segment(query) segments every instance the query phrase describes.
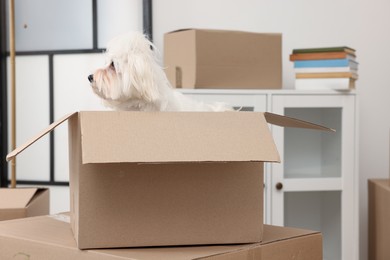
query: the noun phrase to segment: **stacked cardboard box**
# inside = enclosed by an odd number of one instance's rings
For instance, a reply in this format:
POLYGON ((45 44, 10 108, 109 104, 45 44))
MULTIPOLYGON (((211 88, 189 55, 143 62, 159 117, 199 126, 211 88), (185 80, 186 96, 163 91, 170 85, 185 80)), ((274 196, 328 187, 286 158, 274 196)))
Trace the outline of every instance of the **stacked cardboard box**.
MULTIPOLYGON (((299 255, 303 259, 321 259, 321 234, 306 231, 302 233, 290 233, 289 229, 270 227, 267 235, 263 222, 263 162, 279 162, 279 156, 266 122, 277 125, 325 130, 330 129, 299 120, 268 113, 189 113, 173 112, 155 113, 123 112, 78 112, 66 116, 53 124, 31 140, 8 155, 7 160, 12 158, 63 122, 68 121, 69 133, 71 211, 69 221, 76 244, 71 246, 83 249, 192 245, 235 244, 247 244, 242 246, 222 247, 221 253, 218 248, 206 247, 205 251, 222 256, 214 259, 224 259, 223 253, 228 257, 234 251, 240 251, 243 256, 268 254, 266 248, 281 247, 285 250, 294 250, 290 257, 299 255), (291 248, 302 239, 309 243, 298 251, 291 248)), ((24 237, 18 233, 11 239, 7 238, 9 234, 16 234, 14 229, 9 231, 6 224, 0 230, 0 239, 20 242, 24 237)), ((29 225, 27 221, 12 222, 16 226, 29 225)), ((41 241, 30 247, 32 251, 41 246, 41 241)), ((47 222, 50 217, 28 221, 47 222)), ((35 240, 38 236, 37 231, 28 238, 35 240)), ((66 232, 57 230, 56 223, 50 232, 66 232)), ((108 251, 120 255, 120 251, 108 251)), ((151 250, 159 253, 159 248, 151 250)), ((191 250, 198 251, 196 246, 191 250)))
POLYGON ((247 89, 282 89, 282 35, 277 33, 258 33, 238 31, 195 29, 182 29, 164 34, 164 65, 168 79, 174 87, 181 88, 203 88, 230 89, 234 88, 247 89))
POLYGON ((369 221, 368 231, 369 260, 385 260, 390 259, 390 246, 389 248, 390 232, 390 179, 368 179, 368 219, 369 221))
POLYGON ((385 260, 390 259, 390 247, 389 249, 390 233, 390 179, 369 179, 368 182, 369 209, 368 207, 369 217, 369 260, 385 260))
POLYGON ((0 191, 0 221, 21 218, 36 216, 45 215, 49 214, 49 189, 45 188, 2 188, 0 191))
POLYGON ((0 223, 0 259, 29 259, 82 260, 95 259, 116 260, 123 259, 142 260, 149 259, 153 260, 206 259, 240 259, 244 260, 255 259, 260 260, 285 259, 296 259, 305 260, 322 259, 322 238, 319 232, 265 225, 263 243, 230 245, 166 247, 156 247, 142 248, 79 250, 75 242, 69 222, 69 216, 65 214, 56 215, 37 217, 0 223))

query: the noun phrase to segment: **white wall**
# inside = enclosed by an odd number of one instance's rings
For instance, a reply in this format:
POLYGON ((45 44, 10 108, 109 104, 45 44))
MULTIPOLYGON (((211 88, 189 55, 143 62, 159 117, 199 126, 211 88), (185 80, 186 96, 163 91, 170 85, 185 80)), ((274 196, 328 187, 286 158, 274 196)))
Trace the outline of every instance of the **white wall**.
POLYGON ((390 88, 387 76, 388 62, 390 58, 390 1, 384 0, 374 0, 370 1, 358 0, 275 0, 242 0, 238 1, 208 0, 166 0, 164 1, 153 1, 153 37, 157 48, 163 53, 163 33, 182 28, 206 28, 244 30, 258 32, 281 32, 283 36, 283 76, 284 88, 293 88, 294 77, 292 63, 287 59, 293 48, 332 46, 346 45, 357 49, 357 59, 360 64, 357 91, 359 98, 359 127, 360 137, 359 153, 360 161, 359 165, 360 183, 360 222, 361 260, 367 260, 367 178, 389 178, 389 139, 390 117, 386 115, 390 108, 390 88))

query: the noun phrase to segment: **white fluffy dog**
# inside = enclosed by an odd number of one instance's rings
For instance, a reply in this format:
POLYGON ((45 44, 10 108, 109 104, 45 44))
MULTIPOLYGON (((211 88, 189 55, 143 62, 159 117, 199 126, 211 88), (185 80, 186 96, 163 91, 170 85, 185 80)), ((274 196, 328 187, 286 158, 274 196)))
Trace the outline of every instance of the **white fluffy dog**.
POLYGON ((116 110, 149 111, 230 111, 234 109, 222 103, 207 104, 193 100, 172 88, 162 68, 158 65, 153 44, 142 34, 138 32, 131 32, 117 37, 111 40, 108 44, 106 53, 108 61, 107 67, 96 70, 88 79, 94 92, 102 99, 105 105, 116 110))

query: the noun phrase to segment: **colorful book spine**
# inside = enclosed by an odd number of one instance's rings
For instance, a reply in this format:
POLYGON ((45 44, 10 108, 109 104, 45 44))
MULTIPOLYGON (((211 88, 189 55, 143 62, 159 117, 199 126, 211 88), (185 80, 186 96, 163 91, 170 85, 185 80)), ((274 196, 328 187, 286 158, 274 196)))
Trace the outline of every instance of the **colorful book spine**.
POLYGON ((300 53, 309 53, 328 52, 345 52, 353 54, 355 53, 355 49, 345 46, 341 46, 337 47, 333 47, 317 48, 311 48, 299 49, 295 49, 293 50, 293 54, 300 53))
POLYGON ((353 61, 348 59, 331 59, 329 60, 309 60, 295 61, 294 64, 294 68, 301 68, 320 67, 343 67, 348 66, 354 69, 356 69, 358 65, 357 61, 353 61))
POLYGON ((323 73, 296 73, 296 77, 297 79, 302 78, 345 78, 358 79, 358 75, 356 73, 346 72, 327 72, 323 73))
POLYGON ((321 52, 319 53, 307 53, 291 54, 290 57, 290 61, 307 60, 314 60, 333 59, 347 59, 354 60, 356 55, 352 55, 345 52, 321 52))
POLYGON ((347 90, 354 89, 355 87, 355 81, 357 80, 346 78, 328 78, 324 79, 296 79, 295 82, 295 89, 304 90, 323 90, 327 89, 342 90, 347 90))
POLYGON ((348 78, 307 78, 303 79, 296 79, 295 82, 295 88, 299 90, 324 90, 328 89, 341 90, 347 90, 354 89, 355 87, 355 82, 356 80, 348 78))
POLYGON ((345 67, 323 67, 319 68, 315 67, 305 68, 294 68, 295 73, 323 73, 328 72, 326 73, 335 72, 349 72, 357 74, 358 70, 357 69, 353 69, 348 66, 343 66, 345 67))

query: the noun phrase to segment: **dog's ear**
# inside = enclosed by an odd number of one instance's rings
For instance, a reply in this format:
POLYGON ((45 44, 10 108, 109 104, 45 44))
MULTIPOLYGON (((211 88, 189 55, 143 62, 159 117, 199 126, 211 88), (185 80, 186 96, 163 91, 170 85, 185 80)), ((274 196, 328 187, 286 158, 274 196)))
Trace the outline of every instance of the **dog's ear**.
POLYGON ((159 98, 158 85, 158 79, 159 71, 156 71, 158 66, 153 57, 150 53, 133 53, 128 56, 129 74, 128 76, 132 86, 136 89, 139 94, 141 98, 148 102, 155 102, 159 98))

